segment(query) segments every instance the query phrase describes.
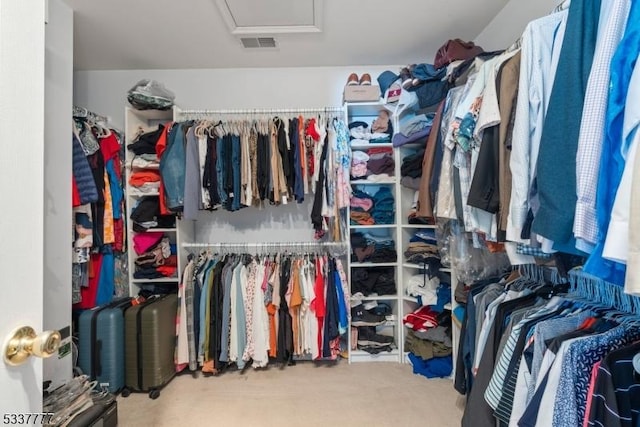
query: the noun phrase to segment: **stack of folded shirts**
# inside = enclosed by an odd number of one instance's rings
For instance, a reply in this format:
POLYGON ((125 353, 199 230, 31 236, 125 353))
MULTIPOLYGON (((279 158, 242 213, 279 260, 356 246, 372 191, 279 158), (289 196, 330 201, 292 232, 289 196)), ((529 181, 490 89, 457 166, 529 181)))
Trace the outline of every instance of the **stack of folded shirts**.
POLYGON ((401 167, 401 173, 402 177, 417 178, 422 177, 422 165, 425 152, 426 150, 422 149, 414 154, 409 155, 404 158, 401 167))
POLYGON ((350 212, 350 223, 353 225, 384 225, 393 224, 395 221, 394 200, 393 195, 390 189, 386 187, 382 187, 372 196, 362 190, 354 189, 350 202, 351 211, 350 212))
POLYGON ((387 143, 391 141, 391 133, 376 132, 371 130, 366 122, 358 121, 349 124, 350 136, 352 144, 366 144, 387 143))
POLYGON ((435 234, 435 230, 431 229, 425 229, 415 232, 413 236, 412 236, 404 254, 408 262, 414 262, 419 258, 423 259, 428 258, 435 258, 439 259, 439 251, 435 234))
POLYGON ((159 169, 160 163, 158 159, 156 154, 152 154, 142 153, 144 154, 136 155, 133 160, 131 164, 132 168, 139 169, 159 169))
POLYGON ((175 277, 177 269, 177 256, 168 238, 162 233, 154 232, 138 233, 133 237, 134 245, 134 249, 138 255, 135 261, 135 267, 134 278, 139 279, 153 279, 165 277, 175 277))
POLYGON ((359 293, 364 296, 368 296, 373 294, 382 295, 396 295, 396 289, 395 272, 393 267, 373 267, 368 269, 360 268, 356 268, 352 269, 351 280, 351 290, 354 296, 359 293))
POLYGON ((141 198, 132 210, 131 216, 133 231, 142 232, 152 228, 171 228, 175 227, 175 216, 171 215, 161 215, 160 210, 160 202, 158 196, 146 196, 141 198))
POLYGON ((155 169, 148 170, 137 170, 131 174, 129 181, 131 187, 131 196, 159 195, 159 191, 161 178, 159 171, 155 169))
POLYGON ((365 151, 353 151, 352 155, 352 159, 350 175, 352 180, 361 179, 366 179, 368 169, 367 168, 367 163, 370 157, 365 151))
POLYGON ((371 215, 375 224, 393 224, 395 217, 394 204, 395 206, 394 198, 390 188, 386 187, 381 187, 373 197, 373 207, 371 211, 371 215))
POLYGON ((350 223, 353 225, 374 225, 375 221, 372 217, 370 212, 374 204, 373 197, 363 191, 355 189, 350 200, 350 223))
POLYGON ((452 352, 451 329, 451 311, 447 310, 438 311, 428 306, 423 306, 403 318, 403 323, 406 328, 405 349, 424 360, 428 360, 433 358, 449 356, 452 352))
POLYGON ((389 181, 395 174, 395 162, 391 148, 378 147, 369 150, 365 152, 357 150, 353 152, 350 174, 352 181, 363 180, 375 182, 389 181))
POLYGON ((393 147, 399 147, 409 143, 420 142, 425 142, 430 133, 435 115, 436 114, 422 114, 418 115, 414 114, 406 114, 401 117, 399 125, 399 130, 393 137, 393 147))
POLYGON ((355 262, 371 262, 376 263, 397 262, 397 253, 395 249, 395 244, 394 240, 388 237, 382 237, 372 236, 366 233, 352 232, 350 238, 352 252, 351 259, 355 262))

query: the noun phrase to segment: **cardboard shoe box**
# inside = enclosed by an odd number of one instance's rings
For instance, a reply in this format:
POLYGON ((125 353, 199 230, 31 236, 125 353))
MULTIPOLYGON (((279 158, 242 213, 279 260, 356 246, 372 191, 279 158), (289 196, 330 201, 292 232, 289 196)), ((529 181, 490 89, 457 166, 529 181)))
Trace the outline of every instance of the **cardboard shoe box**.
POLYGON ((379 100, 380 96, 380 90, 379 86, 375 85, 353 85, 349 86, 345 86, 343 94, 343 102, 375 102, 379 100))

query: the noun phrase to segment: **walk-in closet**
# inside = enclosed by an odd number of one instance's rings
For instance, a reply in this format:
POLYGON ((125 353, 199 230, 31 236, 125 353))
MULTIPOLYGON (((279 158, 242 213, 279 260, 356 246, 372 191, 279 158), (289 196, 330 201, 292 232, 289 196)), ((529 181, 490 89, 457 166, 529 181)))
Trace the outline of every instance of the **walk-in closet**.
POLYGON ((640 1, 630 0, 520 0, 359 2, 355 0, 200 0, 186 3, 167 1, 0 0, 0 193, 5 203, 0 218, 0 266, 6 282, 0 309, 3 361, 0 365, 0 405, 3 424, 84 427, 208 425, 259 426, 416 426, 511 427, 640 426, 640 199, 640 107, 640 1))

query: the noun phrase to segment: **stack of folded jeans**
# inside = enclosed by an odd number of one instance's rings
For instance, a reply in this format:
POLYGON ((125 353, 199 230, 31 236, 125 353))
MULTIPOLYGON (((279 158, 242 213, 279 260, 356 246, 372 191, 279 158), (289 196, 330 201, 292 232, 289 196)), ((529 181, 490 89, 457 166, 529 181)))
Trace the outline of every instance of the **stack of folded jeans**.
POLYGON ((397 262, 397 253, 395 249, 395 241, 389 237, 381 237, 373 236, 367 233, 352 232, 350 238, 352 251, 351 258, 353 262, 370 262, 374 263, 397 262))
POLYGON ((351 276, 351 290, 353 295, 360 293, 364 296, 368 296, 373 294, 382 295, 396 295, 396 289, 395 272, 393 267, 374 267, 369 269, 357 268, 352 269, 351 276))

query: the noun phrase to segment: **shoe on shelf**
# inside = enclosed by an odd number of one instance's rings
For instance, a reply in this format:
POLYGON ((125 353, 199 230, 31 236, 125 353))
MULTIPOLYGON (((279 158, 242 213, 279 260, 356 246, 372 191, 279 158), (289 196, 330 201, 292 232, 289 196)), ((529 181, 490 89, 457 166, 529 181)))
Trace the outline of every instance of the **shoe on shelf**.
POLYGON ((401 69, 400 73, 400 77, 402 82, 402 86, 404 89, 408 89, 412 87, 413 85, 413 79, 411 73, 407 67, 401 69))
POLYGON ((371 78, 370 74, 366 73, 365 73, 360 77, 359 82, 359 84, 362 85, 371 85, 371 78))
POLYGON ((351 73, 348 78, 347 83, 346 85, 348 86, 359 85, 359 79, 356 73, 351 73))
POLYGON ((356 327, 371 326, 375 326, 383 324, 386 320, 385 316, 381 316, 373 314, 366 310, 362 304, 352 307, 351 312, 352 320, 351 324, 356 327))
POLYGON ((392 336, 382 335, 377 333, 375 327, 360 327, 358 331, 358 346, 367 347, 383 347, 390 346, 394 343, 394 339, 392 336))

